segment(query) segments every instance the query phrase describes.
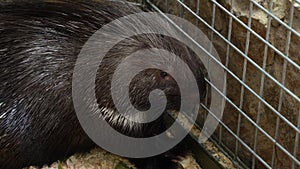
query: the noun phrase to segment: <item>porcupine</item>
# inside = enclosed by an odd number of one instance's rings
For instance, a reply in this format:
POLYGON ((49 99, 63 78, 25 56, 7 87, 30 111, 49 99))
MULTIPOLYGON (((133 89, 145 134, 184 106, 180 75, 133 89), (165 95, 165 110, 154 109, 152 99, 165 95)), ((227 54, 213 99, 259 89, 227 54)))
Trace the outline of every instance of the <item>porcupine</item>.
MULTIPOLYGON (((90 150, 95 145, 82 129, 77 119, 72 100, 72 75, 77 57, 82 47, 91 35, 103 26, 111 21, 126 15, 143 11, 136 6, 124 2, 110 1, 91 1, 87 2, 81 1, 39 1, 29 2, 19 2, 1 3, 0 8, 0 96, 0 168, 19 168, 31 165, 42 165, 65 157, 73 153, 90 150)), ((125 39, 115 47, 111 49, 102 62, 97 74, 95 90, 98 104, 102 111, 104 118, 117 130, 129 136, 136 137, 148 137, 162 132, 165 128, 161 122, 161 118, 153 122, 145 124, 136 124, 120 118, 117 123, 112 120, 118 113, 115 109, 109 90, 112 75, 117 65, 123 57, 141 49, 156 48, 166 49, 182 57, 189 66, 197 78, 198 85, 202 98, 205 94, 205 84, 203 72, 199 68, 199 64, 193 60, 192 53, 188 48, 181 43, 169 37, 161 35, 146 34, 125 39), (106 113, 110 109, 114 113, 106 113)), ((176 81, 166 72, 156 69, 147 69, 138 74, 132 81, 130 86, 131 100, 132 104, 141 111, 149 108, 148 94, 154 89, 160 89, 164 91, 168 100, 167 109, 178 110, 180 105, 180 93, 176 81)), ((163 156, 140 160, 135 160, 139 168, 170 168, 176 166, 171 160, 163 156)))

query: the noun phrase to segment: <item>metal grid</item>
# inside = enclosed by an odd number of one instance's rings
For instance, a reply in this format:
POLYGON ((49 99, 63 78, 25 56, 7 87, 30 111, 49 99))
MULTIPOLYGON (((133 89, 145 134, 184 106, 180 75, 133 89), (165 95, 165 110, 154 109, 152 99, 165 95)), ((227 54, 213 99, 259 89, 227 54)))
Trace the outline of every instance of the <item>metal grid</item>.
MULTIPOLYGON (((300 4, 300 0, 291 0, 289 9, 288 20, 284 21, 273 13, 274 6, 274 1, 263 1, 268 4, 268 8, 262 5, 261 1, 253 0, 246 1, 250 4, 247 8, 249 18, 242 20, 233 10, 234 3, 239 3, 239 0, 229 0, 230 7, 221 5, 223 1, 209 0, 204 1, 210 4, 211 17, 208 19, 201 16, 201 5, 204 0, 193 0, 194 6, 191 5, 192 0, 173 0, 157 1, 145 0, 141 2, 154 10, 161 13, 172 13, 184 18, 189 15, 188 19, 196 25, 204 26, 212 43, 217 38, 223 41, 226 46, 222 62, 217 63, 226 71, 227 80, 233 80, 240 85, 238 94, 239 100, 235 101, 231 98, 222 94, 222 91, 217 91, 223 96, 226 101, 226 105, 231 107, 237 112, 236 124, 232 128, 232 123, 228 123, 222 119, 218 119, 221 125, 212 140, 222 148, 222 151, 227 154, 236 162, 239 167, 252 168, 272 168, 276 168, 276 158, 280 158, 279 151, 290 159, 290 168, 300 168, 299 145, 300 123, 300 99, 298 94, 287 85, 290 72, 293 71, 296 75, 300 76, 300 66, 296 59, 290 57, 291 36, 292 36, 300 39, 300 32, 296 31, 293 26, 295 9, 296 4, 300 4), (270 38, 272 26, 272 22, 277 22, 281 28, 286 31, 285 41, 285 45, 282 50, 271 42, 270 38), (266 29, 265 34, 259 34, 252 26, 253 19, 252 18, 254 11, 261 11, 267 15, 266 29), (250 56, 251 40, 254 38, 264 44, 262 57, 262 63, 258 63, 250 56), (268 56, 273 52, 275 57, 282 60, 281 75, 280 79, 268 70, 268 56), (239 25, 245 30, 246 38, 243 46, 232 41, 233 24, 239 25), (264 128, 262 122, 262 115, 268 110, 276 119, 274 133, 271 133, 264 128), (260 155, 258 147, 259 141, 259 137, 264 137, 268 139, 272 145, 270 158, 266 159, 265 155, 260 155), (250 93, 258 102, 255 116, 251 115, 244 110, 245 98, 250 93), (276 99, 277 104, 270 103, 264 95, 267 89, 265 88, 267 82, 272 83, 278 91, 278 96, 276 99), (283 107, 286 97, 293 101, 296 106, 295 119, 293 120, 286 116, 283 107), (288 143, 294 148, 287 148, 286 145, 279 141, 280 139, 281 126, 287 126, 294 140, 288 143), (222 32, 215 28, 216 14, 217 10, 224 14, 227 19, 226 32, 222 32), (256 90, 252 85, 248 83, 247 77, 249 70, 249 65, 251 65, 252 69, 260 74, 260 79, 259 86, 256 90), (230 65, 231 55, 233 52, 240 56, 243 61, 241 72, 233 71, 230 65), (252 138, 247 141, 241 136, 242 128, 245 122, 253 126, 252 138), (230 147, 224 136, 224 132, 229 133, 230 137, 234 138, 234 144, 230 147), (252 156, 241 156, 241 148, 248 152, 252 156), (171 9, 175 6, 178 9, 171 9)), ((208 80, 207 81, 212 90, 218 90, 208 80)), ((208 108, 203 104, 202 106, 210 113, 208 108)), ((297 57, 300 58, 299 52, 297 57)), ((211 55, 211 59, 215 58, 211 55)), ((300 87, 299 83, 295 83, 300 87)))

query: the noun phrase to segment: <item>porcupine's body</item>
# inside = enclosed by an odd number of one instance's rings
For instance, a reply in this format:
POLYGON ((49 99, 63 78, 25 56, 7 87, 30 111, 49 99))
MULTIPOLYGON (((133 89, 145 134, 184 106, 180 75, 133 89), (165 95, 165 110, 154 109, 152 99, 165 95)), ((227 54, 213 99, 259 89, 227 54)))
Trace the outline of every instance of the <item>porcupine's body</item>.
MULTIPOLYGON (((72 74, 77 57, 82 47, 89 37, 106 23, 123 16, 142 11, 136 7, 120 2, 103 1, 99 2, 65 2, 61 1, 45 2, 38 1, 36 2, 14 2, 0 5, 0 139, 0 168, 14 169, 32 165, 42 165, 66 157, 74 152, 87 151, 95 145, 83 131, 77 119, 72 100, 72 74)), ((178 43, 169 38, 160 36, 145 36, 135 37, 125 40, 119 44, 119 47, 113 48, 103 62, 103 67, 98 70, 96 81, 96 96, 100 107, 105 107, 115 111, 109 92, 111 75, 122 57, 140 49, 155 47, 169 49, 182 56, 189 55, 187 50, 178 43)), ((150 106, 147 100, 149 92, 157 87, 165 91, 168 99, 173 100, 167 108, 178 109, 178 98, 180 94, 176 82, 164 72, 154 69, 142 72, 133 80, 131 93, 137 93, 132 100, 133 104, 140 109, 146 109, 150 106)), ((117 123, 112 121, 114 114, 106 114, 102 112, 106 120, 110 122, 114 128, 130 136, 145 137, 159 133, 165 129, 160 122, 154 122, 147 125, 130 125, 124 120, 117 123)), ((198 80, 201 92, 205 90, 203 76, 200 72, 198 80)), ((151 167, 168 166, 168 163, 162 164, 158 162, 151 167)), ((149 164, 144 164, 144 168, 150 168, 149 164)))

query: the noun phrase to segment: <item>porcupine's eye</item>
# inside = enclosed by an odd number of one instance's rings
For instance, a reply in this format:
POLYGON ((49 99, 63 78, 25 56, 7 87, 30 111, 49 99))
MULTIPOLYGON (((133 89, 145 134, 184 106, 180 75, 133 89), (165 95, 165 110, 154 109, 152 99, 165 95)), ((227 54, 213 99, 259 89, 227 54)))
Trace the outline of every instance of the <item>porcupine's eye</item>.
POLYGON ((171 74, 166 73, 168 72, 162 71, 161 71, 159 75, 161 79, 169 81, 173 78, 169 75, 171 74))
POLYGON ((162 72, 161 70, 160 75, 163 79, 167 77, 168 75, 169 74, 163 71, 162 72))

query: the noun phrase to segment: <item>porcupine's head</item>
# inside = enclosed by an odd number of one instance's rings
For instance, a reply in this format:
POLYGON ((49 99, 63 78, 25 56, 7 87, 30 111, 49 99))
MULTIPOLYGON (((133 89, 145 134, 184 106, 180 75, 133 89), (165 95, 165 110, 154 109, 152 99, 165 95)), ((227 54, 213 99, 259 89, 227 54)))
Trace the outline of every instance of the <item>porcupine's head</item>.
MULTIPOLYGON (((97 74, 96 85, 96 96, 104 117, 109 124, 119 131, 130 136, 141 137, 147 137, 159 134, 165 130, 165 126, 162 122, 163 114, 156 120, 149 123, 139 123, 133 122, 123 117, 116 109, 112 100, 111 93, 111 89, 112 77, 116 68, 122 61, 126 60, 129 55, 137 51, 147 49, 153 49, 154 53, 160 57, 167 57, 158 51, 161 50, 166 50, 176 55, 178 59, 182 59, 189 67, 195 77, 199 91, 199 95, 202 99, 206 93, 206 87, 204 77, 204 68, 201 62, 189 48, 182 43, 175 39, 164 35, 145 34, 125 39, 112 48, 103 59, 97 74)), ((167 102, 166 105, 165 110, 179 110, 181 103, 181 94, 177 81, 170 75, 181 69, 180 68, 170 64, 157 61, 157 64, 168 64, 168 71, 152 68, 146 69, 138 73, 130 82, 128 90, 129 92, 130 103, 139 111, 147 111, 151 106, 149 99, 150 93, 156 89, 160 89, 165 94, 167 102)), ((142 54, 134 59, 127 61, 125 67, 135 66, 139 65, 143 66, 147 60, 146 58, 152 56, 146 56, 142 54)), ((123 80, 121 74, 121 78, 116 80, 116 87, 113 92, 119 93, 118 90, 124 88, 123 80)), ((123 104, 126 102, 126 98, 121 95, 114 101, 123 104)), ((194 93, 189 93, 192 100, 194 93)), ((164 62, 168 62, 167 58, 164 62)), ((125 71, 121 73, 129 73, 125 71)), ((136 117, 139 118, 146 118, 144 117, 136 117)), ((185 77, 182 77, 183 81, 185 77)), ((189 85, 187 80, 187 86, 189 85)))

